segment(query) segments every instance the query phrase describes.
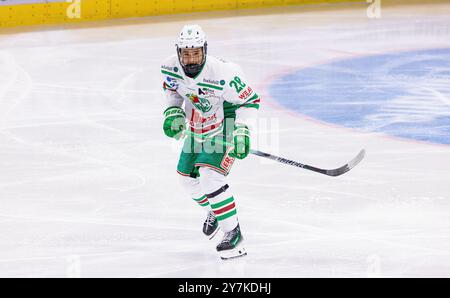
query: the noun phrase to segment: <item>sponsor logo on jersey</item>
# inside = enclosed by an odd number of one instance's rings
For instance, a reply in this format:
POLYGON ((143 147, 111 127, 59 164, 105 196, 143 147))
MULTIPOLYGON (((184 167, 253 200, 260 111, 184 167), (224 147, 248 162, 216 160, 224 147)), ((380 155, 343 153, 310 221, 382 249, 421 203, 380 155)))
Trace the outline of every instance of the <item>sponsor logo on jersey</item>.
POLYGON ((206 79, 204 77, 203 82, 206 83, 217 85, 221 84, 220 83, 218 80, 214 80, 206 79))
POLYGON ((219 96, 215 96, 215 90, 204 87, 202 88, 198 88, 198 93, 200 96, 204 95, 202 96, 211 97, 217 97, 219 96))
POLYGON ((200 113, 194 110, 192 114, 190 122, 190 126, 193 127, 199 124, 203 124, 213 122, 217 122, 217 115, 215 114, 212 115, 207 117, 203 117, 200 113))
POLYGON ((248 87, 242 91, 239 95, 239 97, 241 100, 245 100, 246 99, 251 95, 252 95, 253 91, 251 88, 252 87, 248 87))
POLYGON ((175 70, 174 67, 166 66, 167 65, 162 65, 161 68, 168 71, 172 71, 177 72, 178 70, 179 69, 175 67, 175 70))
POLYGON ((229 156, 229 152, 231 151, 231 148, 230 148, 225 155, 221 163, 221 167, 227 171, 228 172, 233 164, 235 160, 235 158, 229 156))
POLYGON ((166 81, 164 83, 163 87, 167 89, 169 89, 173 91, 177 89, 178 87, 178 85, 177 80, 168 76, 167 78, 166 76, 166 81))
POLYGON ((186 96, 196 108, 205 113, 211 110, 212 106, 208 99, 204 98, 205 97, 200 97, 194 94, 186 94, 186 96))

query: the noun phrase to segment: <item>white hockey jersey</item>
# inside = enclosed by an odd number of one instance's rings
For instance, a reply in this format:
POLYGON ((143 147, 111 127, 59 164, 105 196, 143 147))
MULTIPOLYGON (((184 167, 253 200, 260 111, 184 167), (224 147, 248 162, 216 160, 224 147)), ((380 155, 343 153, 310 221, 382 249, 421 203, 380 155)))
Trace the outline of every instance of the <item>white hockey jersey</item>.
POLYGON ((233 63, 223 61, 212 56, 208 55, 206 61, 202 70, 195 78, 191 78, 185 75, 183 69, 179 63, 177 55, 173 55, 164 62, 161 67, 161 72, 163 79, 163 87, 166 98, 166 106, 171 107, 176 106, 184 108, 189 125, 188 130, 194 135, 196 140, 201 141, 218 134, 222 132, 225 119, 236 118, 236 122, 246 122, 239 115, 246 115, 245 117, 259 109, 260 99, 252 87, 248 84, 240 67, 233 63))

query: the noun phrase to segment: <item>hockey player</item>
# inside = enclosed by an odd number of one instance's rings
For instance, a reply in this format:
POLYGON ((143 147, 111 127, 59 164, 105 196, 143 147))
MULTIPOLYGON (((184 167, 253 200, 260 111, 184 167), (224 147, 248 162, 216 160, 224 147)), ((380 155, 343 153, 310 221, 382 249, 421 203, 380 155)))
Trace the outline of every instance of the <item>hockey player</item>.
POLYGON ((193 200, 206 210, 207 214, 203 227, 203 233, 211 240, 220 228, 225 235, 216 248, 222 259, 227 259, 247 255, 243 246, 243 239, 237 215, 235 199, 226 179, 236 158, 243 159, 250 153, 250 125, 256 117, 256 113, 259 108, 260 98, 248 84, 239 66, 233 63, 223 61, 207 54, 207 39, 199 25, 187 25, 182 28, 176 43, 177 54, 168 58, 161 66, 166 105, 163 128, 165 134, 169 137, 180 139, 186 137, 177 167, 181 182, 193 200))

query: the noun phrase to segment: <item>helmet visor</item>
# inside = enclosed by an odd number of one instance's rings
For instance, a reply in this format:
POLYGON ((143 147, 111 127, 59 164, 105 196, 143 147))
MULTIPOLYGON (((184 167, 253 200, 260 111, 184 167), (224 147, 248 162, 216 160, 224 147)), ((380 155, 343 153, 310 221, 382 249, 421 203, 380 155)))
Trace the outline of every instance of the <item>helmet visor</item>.
POLYGON ((201 65, 203 62, 204 57, 202 56, 204 55, 203 51, 203 47, 198 47, 196 48, 181 48, 180 51, 180 61, 183 66, 192 65, 201 65))

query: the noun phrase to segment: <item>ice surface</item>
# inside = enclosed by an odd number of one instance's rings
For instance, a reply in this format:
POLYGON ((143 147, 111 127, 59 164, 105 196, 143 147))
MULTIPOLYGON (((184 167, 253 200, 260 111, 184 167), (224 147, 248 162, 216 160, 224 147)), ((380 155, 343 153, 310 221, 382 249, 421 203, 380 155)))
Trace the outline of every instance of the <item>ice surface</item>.
POLYGON ((340 59, 399 51, 450 47, 450 5, 384 7, 381 19, 367 19, 365 5, 360 4, 337 10, 319 10, 304 8, 274 9, 272 14, 259 14, 249 11, 212 14, 217 18, 207 19, 208 14, 149 18, 145 21, 119 21, 100 26, 0 35, 0 277, 6 277, 285 277, 450 276, 450 147, 412 141, 325 124, 284 109, 269 93, 267 88, 273 80, 291 71, 340 59), (259 137, 270 136, 268 144, 258 144, 260 149, 320 167, 334 168, 348 161, 363 147, 368 151, 365 160, 350 172, 337 179, 252 157, 236 164, 228 180, 234 191, 248 256, 228 262, 221 261, 215 251, 215 242, 205 240, 200 230, 205 214, 181 190, 175 169, 178 156, 177 145, 163 135, 161 127, 163 106, 158 64, 174 51, 174 40, 182 25, 189 22, 201 24, 208 35, 210 54, 239 63, 263 99, 260 116, 268 126, 260 129, 259 137))

